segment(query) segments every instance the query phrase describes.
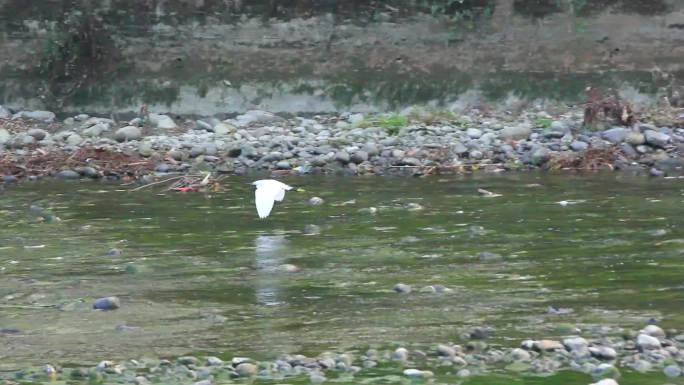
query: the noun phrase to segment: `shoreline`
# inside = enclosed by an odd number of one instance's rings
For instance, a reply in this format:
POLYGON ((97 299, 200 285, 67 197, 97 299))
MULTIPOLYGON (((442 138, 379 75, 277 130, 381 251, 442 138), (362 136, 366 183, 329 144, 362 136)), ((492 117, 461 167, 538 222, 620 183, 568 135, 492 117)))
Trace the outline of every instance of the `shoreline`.
POLYGON ((475 327, 457 343, 449 342, 418 347, 393 344, 386 348, 359 349, 342 352, 321 352, 318 356, 310 357, 300 354, 275 354, 273 359, 261 361, 239 356, 225 357, 194 355, 132 359, 113 361, 104 359, 94 366, 67 365, 63 367, 56 362, 46 363, 42 367, 0 371, 0 379, 9 384, 26 382, 73 381, 132 383, 139 385, 158 383, 190 383, 201 385, 249 380, 282 381, 308 378, 311 383, 321 383, 327 380, 349 383, 364 379, 364 375, 381 376, 401 383, 402 378, 431 383, 436 378, 459 381, 474 377, 507 376, 514 378, 527 376, 546 377, 570 371, 586 375, 587 383, 613 385, 617 382, 599 382, 603 379, 619 379, 624 376, 642 376, 659 372, 666 378, 682 377, 681 361, 684 337, 675 330, 665 330, 651 323, 640 330, 599 328, 582 331, 570 325, 558 323, 558 331, 562 337, 523 340, 516 348, 487 344, 490 331, 485 327, 475 327))
POLYGON ((425 108, 413 108, 395 114, 373 115, 356 114, 318 115, 311 118, 283 116, 255 109, 232 119, 220 120, 216 118, 186 119, 142 111, 139 117, 126 122, 80 114, 57 122, 55 113, 47 111, 11 111, 0 106, 0 172, 5 183, 48 177, 64 179, 93 178, 151 183, 170 175, 243 174, 250 172, 270 171, 275 174, 313 174, 374 175, 394 174, 418 176, 437 174, 534 170, 626 170, 658 176, 679 175, 684 164, 684 112, 673 109, 644 112, 629 125, 621 125, 606 118, 598 122, 601 129, 589 130, 583 127, 584 111, 579 107, 534 108, 519 113, 482 111, 474 109, 461 113, 425 108))

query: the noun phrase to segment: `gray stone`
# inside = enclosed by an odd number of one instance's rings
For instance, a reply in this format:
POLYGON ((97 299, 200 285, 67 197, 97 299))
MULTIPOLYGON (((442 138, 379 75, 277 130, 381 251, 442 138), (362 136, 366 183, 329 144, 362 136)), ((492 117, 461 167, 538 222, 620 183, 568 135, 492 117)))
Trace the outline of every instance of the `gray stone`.
POLYGON ((401 283, 397 283, 393 288, 394 291, 398 293, 406 294, 411 292, 411 286, 406 284, 401 283))
POLYGON ((484 155, 481 150, 471 150, 469 154, 469 158, 477 160, 482 159, 484 155))
MULTIPOLYGON (((173 129, 178 127, 171 117, 162 114, 150 113, 148 116, 151 125, 157 128, 162 129, 173 129)), ((132 140, 131 138, 127 140, 132 140)))
POLYGON ((197 120, 195 121, 196 125, 196 129, 208 131, 212 132, 213 130, 213 126, 209 123, 206 122, 202 120, 197 120))
POLYGON ((254 364, 248 362, 244 362, 239 364, 236 366, 236 371, 240 377, 252 377, 257 375, 258 371, 258 367, 254 364))
POLYGON ((0 145, 4 145, 5 143, 9 142, 11 138, 11 134, 6 129, 2 128, 0 128, 0 145))
POLYGON ((237 116, 236 120, 240 126, 244 126, 255 123, 263 124, 267 124, 283 122, 284 119, 270 112, 259 110, 250 110, 244 114, 237 116))
POLYGON ((479 139, 483 134, 482 130, 481 130, 477 128, 469 128, 466 130, 466 134, 469 138, 474 139, 479 139))
POLYGON ((670 141, 670 136, 664 133, 656 131, 649 130, 644 132, 645 140, 651 146, 664 148, 670 141))
POLYGON ((658 326, 656 325, 647 325, 646 327, 641 330, 640 329, 640 333, 646 334, 653 337, 660 338, 665 338, 666 334, 664 330, 658 326))
POLYGON ((366 153, 367 153, 368 157, 376 156, 379 154, 379 150, 378 146, 374 143, 366 143, 363 148, 366 153))
POLYGON ((11 118, 12 114, 9 110, 1 105, 0 106, 0 119, 7 119, 11 118))
POLYGON ((16 148, 22 148, 31 144, 35 143, 35 138, 31 136, 24 134, 17 134, 11 141, 11 147, 16 148))
POLYGON ((563 349, 563 346, 559 341, 543 339, 544 340, 535 341, 533 347, 535 350, 540 351, 551 351, 561 349, 563 349))
POLYGON ((601 137, 606 140, 612 143, 617 144, 623 142, 626 138, 629 132, 626 128, 620 127, 616 127, 609 129, 602 132, 601 137))
POLYGON ((364 162, 368 160, 369 156, 367 152, 360 150, 355 152, 351 155, 350 160, 352 163, 359 164, 364 162))
POLYGON ((95 168, 88 166, 84 167, 77 167, 75 171, 84 176, 90 178, 98 178, 99 174, 95 168))
POLYGON ((451 148, 454 153, 460 156, 461 155, 465 154, 468 152, 468 148, 462 143, 460 141, 456 141, 451 144, 451 148))
POLYGON ((100 310, 115 310, 120 308, 120 300, 114 296, 104 297, 96 299, 93 304, 93 309, 100 310))
POLYGON ((189 154, 190 157, 194 158, 204 154, 205 150, 206 149, 202 146, 196 145, 191 148, 189 154))
POLYGON ((601 346, 599 347, 589 347, 588 349, 591 355, 597 358, 601 359, 612 360, 617 358, 617 352, 613 348, 605 346, 601 346))
POLYGON ((676 365, 672 364, 667 366, 663 369, 663 373, 668 377, 672 378, 681 376, 682 375, 682 371, 680 367, 676 365))
POLYGON ((335 160, 343 164, 345 164, 349 163, 351 159, 349 154, 345 151, 340 151, 335 154, 335 160))
POLYGON ((17 113, 13 116, 14 119, 19 118, 23 118, 41 121, 51 123, 55 120, 55 114, 50 111, 43 111, 37 110, 39 111, 21 111, 17 113))
POLYGON ((118 142, 122 142, 141 139, 142 135, 142 131, 137 127, 133 126, 126 126, 117 130, 114 135, 114 139, 118 141, 118 142))
POLYGON ((404 375, 408 377, 413 378, 426 379, 431 378, 434 376, 433 372, 427 370, 409 369, 405 369, 403 372, 404 375))
POLYGON ((505 140, 520 140, 528 138, 532 132, 531 127, 523 125, 519 125, 517 126, 509 126, 505 127, 501 130, 499 132, 500 137, 505 140))
POLYGON ((153 152, 152 143, 148 141, 143 141, 139 143, 138 148, 138 152, 141 156, 146 157, 152 156, 153 152))
POLYGON ((325 202, 324 201, 322 198, 315 196, 311 198, 308 200, 309 204, 315 206, 321 205, 325 202))
POLYGON ((391 359, 395 361, 407 361, 408 359, 408 350, 402 347, 400 347, 395 350, 391 355, 391 359))
POLYGON ((638 335, 636 342, 636 344, 640 349, 644 350, 648 350, 657 349, 661 348, 661 344, 658 339, 652 336, 643 333, 638 335))
POLYGON ((602 379, 594 383, 590 384, 591 385, 619 385, 618 382, 611 378, 605 378, 607 379, 602 379))
POLYGON ((81 175, 77 172, 72 170, 63 170, 58 172, 55 176, 56 178, 63 179, 79 179, 81 175))
POLYGON ((550 150, 545 147, 539 147, 531 152, 531 161, 534 165, 538 165, 538 166, 542 165, 547 162, 550 158, 551 154, 550 150))
POLYGON ((576 141, 578 140, 574 141, 570 144, 570 148, 575 151, 579 152, 584 151, 589 147, 588 143, 581 141, 576 141))
POLYGON ((278 161, 276 164, 276 169, 283 170, 290 170, 292 167, 289 161, 285 160, 281 160, 283 161, 278 161))
POLYGON ((570 337, 572 338, 567 338, 563 340, 563 344, 566 348, 566 349, 570 351, 577 350, 584 350, 588 348, 589 344, 587 340, 581 337, 570 337))
POLYGON ((528 361, 532 358, 529 352, 525 350, 518 348, 514 348, 510 353, 510 359, 513 361, 528 361))
POLYGON ((68 136, 65 141, 68 144, 73 146, 77 146, 81 144, 83 142, 83 138, 79 135, 74 133, 68 136))
POLYGON ((448 345, 441 344, 437 346, 437 353, 439 356, 448 357, 453 357, 457 354, 457 350, 453 347, 448 345))
POLYGON ((231 133, 237 132, 237 128, 233 125, 229 123, 225 122, 220 122, 213 126, 213 132, 217 135, 227 135, 231 133))
POLYGON ((36 141, 44 140, 48 133, 45 130, 37 128, 33 128, 33 129, 28 130, 27 134, 30 136, 34 137, 36 141))
POLYGON ((625 141, 631 145, 635 146, 644 144, 646 142, 645 135, 640 132, 634 131, 630 131, 625 139, 625 141))
POLYGON ((98 137, 102 135, 102 133, 109 130, 109 126, 102 123, 97 123, 83 130, 81 133, 86 136, 91 137, 98 137))
POLYGON ((399 165, 408 166, 421 166, 421 161, 418 159, 414 157, 404 157, 399 163, 399 165))

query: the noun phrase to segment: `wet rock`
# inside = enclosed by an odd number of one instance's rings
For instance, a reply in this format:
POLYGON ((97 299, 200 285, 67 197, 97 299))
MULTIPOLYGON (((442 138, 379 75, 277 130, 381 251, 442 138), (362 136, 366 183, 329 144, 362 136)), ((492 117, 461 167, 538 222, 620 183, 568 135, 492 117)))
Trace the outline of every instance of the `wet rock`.
POLYGON ((190 365, 194 365, 194 366, 198 365, 200 361, 197 357, 191 356, 182 356, 177 359, 177 362, 181 365, 189 366, 190 365))
POLYGON ((278 266, 277 266, 276 270, 281 272, 292 273, 298 272, 301 271, 301 268, 293 264, 282 264, 278 266))
POLYGON ((415 378, 426 379, 431 378, 434 376, 433 372, 427 370, 409 369, 405 369, 403 372, 404 375, 411 378, 415 378))
POLYGON ((405 166, 409 166, 418 167, 422 165, 421 161, 418 159, 414 157, 405 157, 401 159, 401 160, 398 164, 398 165, 405 166))
POLYGON ((591 375, 598 378, 616 378, 620 377, 620 373, 618 369, 614 366, 610 364, 606 363, 602 363, 597 366, 591 370, 591 375))
POLYGON ((81 175, 87 178, 92 178, 94 179, 99 177, 100 176, 98 172, 95 168, 88 166, 84 167, 78 167, 75 171, 79 173, 81 175))
POLYGON ((406 294, 411 292, 411 286, 406 284, 401 283, 397 283, 393 288, 394 291, 398 293, 406 294))
POLYGON ((470 332, 469 338, 473 339, 485 339, 489 337, 490 329, 486 327, 482 327, 478 326, 479 327, 474 327, 470 332))
POLYGON ((409 353, 407 349, 400 347, 395 350, 391 355, 391 359, 395 361, 401 361, 403 362, 408 360, 409 353))
MULTIPOLYGON (((173 119, 167 115, 152 113, 151 112, 148 116, 150 124, 155 127, 159 129, 172 129, 177 128, 177 126, 173 119)), ((131 138, 127 140, 132 140, 131 138)))
POLYGON ((457 371, 456 376, 460 378, 466 378, 471 376, 472 374, 470 370, 468 369, 461 369, 457 371))
POLYGON ((123 252, 121 249, 116 248, 112 248, 107 252, 107 256, 114 257, 122 256, 123 252))
POLYGON ((56 178, 61 179, 67 180, 74 179, 79 179, 81 175, 77 172, 72 170, 63 170, 58 172, 55 176, 56 178))
POLYGON ((236 370, 237 374, 241 377, 252 377, 257 375, 258 371, 258 367, 254 364, 248 362, 245 362, 241 363, 236 366, 236 370))
POLYGON ((644 132, 645 140, 649 145, 656 147, 664 148, 670 141, 670 136, 664 133, 656 131, 649 130, 644 132))
POLYGON ((657 349, 661 348, 661 342, 656 338, 646 334, 640 334, 637 336, 636 345, 642 350, 648 350, 657 349))
POLYGON ((318 197, 315 196, 315 197, 310 198, 308 202, 311 205, 316 206, 324 204, 324 200, 322 198, 318 197))
POLYGON ((481 261, 485 262, 498 261, 503 260, 503 258, 500 254, 484 251, 479 253, 478 252, 478 257, 481 261))
POLYGON ((37 128, 33 128, 33 129, 28 130, 27 134, 33 137, 37 142, 46 138, 48 134, 45 130, 37 128))
POLYGON ((667 366, 663 368, 663 372, 666 376, 671 378, 678 377, 682 375, 682 371, 680 367, 676 365, 672 364, 673 365, 667 365, 667 366))
POLYGON ((115 310, 120 308, 120 300, 114 296, 104 297, 96 299, 93 304, 93 309, 100 310, 115 310))
POLYGON ((648 325, 639 332, 656 338, 665 338, 666 334, 664 330, 658 326, 656 325, 648 325))
POLYGON ((608 379, 603 379, 589 385, 619 385, 614 379, 610 379, 610 378, 608 379))
POLYGON ((308 235, 317 235, 321 233, 321 229, 320 226, 313 224, 308 224, 304 226, 303 234, 308 235))
POLYGON ((126 126, 117 130, 114 135, 114 139, 119 142, 131 141, 140 139, 142 136, 142 132, 138 127, 134 126, 126 126))

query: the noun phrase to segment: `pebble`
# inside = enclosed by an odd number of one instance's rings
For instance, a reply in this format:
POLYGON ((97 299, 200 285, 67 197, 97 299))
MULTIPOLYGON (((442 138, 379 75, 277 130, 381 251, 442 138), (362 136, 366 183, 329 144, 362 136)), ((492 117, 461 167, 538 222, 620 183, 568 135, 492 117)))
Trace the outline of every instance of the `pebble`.
POLYGON ((398 293, 407 294, 411 292, 411 286, 406 284, 401 283, 397 283, 393 288, 394 291, 398 293))
POLYGON ((663 368, 663 372, 666 376, 671 378, 676 377, 678 377, 682 375, 682 371, 680 367, 676 365, 667 365, 667 366, 663 368))
POLYGON ((310 205, 317 206, 324 204, 325 201, 321 198, 316 196, 312 197, 311 197, 308 202, 310 205))
POLYGON ((661 344, 658 338, 642 333, 637 336, 636 344, 640 349, 644 350, 648 350, 657 349, 661 348, 661 344))
POLYGON ((93 303, 93 309, 100 310, 115 310, 120 308, 120 300, 114 296, 109 297, 104 297, 96 299, 93 303))

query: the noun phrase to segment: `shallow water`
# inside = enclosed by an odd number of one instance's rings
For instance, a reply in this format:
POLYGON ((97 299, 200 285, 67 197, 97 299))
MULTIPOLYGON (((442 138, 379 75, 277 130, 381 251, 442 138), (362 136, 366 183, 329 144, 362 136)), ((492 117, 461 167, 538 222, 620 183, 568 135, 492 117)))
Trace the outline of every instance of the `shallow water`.
MULTIPOLYGON (((118 185, 90 182, 25 184, 7 190, 0 198, 0 328, 18 328, 20 334, 0 334, 0 372, 53 361, 66 365, 92 365, 103 359, 119 360, 137 357, 170 357, 188 354, 209 354, 228 359, 236 355, 268 360, 286 352, 316 355, 326 350, 362 352, 370 346, 381 349, 402 346, 428 349, 440 342, 462 342, 459 335, 480 324, 494 328, 488 343, 495 346, 517 346, 523 339, 561 336, 553 327, 566 322, 585 330, 605 326, 636 329, 655 317, 663 327, 684 328, 684 261, 683 199, 684 183, 678 179, 649 179, 618 174, 585 175, 511 174, 497 176, 408 178, 380 177, 364 178, 310 177, 283 179, 307 190, 303 193, 289 193, 268 220, 257 220, 248 179, 232 177, 224 181, 224 191, 207 194, 163 192, 163 187, 131 192, 118 185), (105 313, 90 309, 94 298, 116 294, 122 301, 121 309, 105 313), (63 220, 51 223, 39 222, 29 205, 39 205, 63 220), (440 294, 421 292, 421 287, 441 283, 454 291, 440 294), (410 294, 396 294, 392 289, 399 282, 413 285, 410 294), (484 198, 475 193, 478 186, 499 193, 500 197, 484 198), (572 308, 571 314, 548 315, 548 306, 572 308), (307 199, 315 195, 326 199, 323 206, 308 206, 307 199), (480 251, 501 254, 501 260, 480 259, 480 251), (307 234, 306 225, 319 225, 321 234, 307 234), (298 265, 299 272, 284 271, 282 264, 298 265), (107 256, 112 247, 124 250, 120 256, 107 256), (417 211, 406 206, 415 203, 423 207, 417 211), (116 330, 119 325, 134 327, 126 331, 116 330), (376 206, 376 215, 366 211, 376 206)), ((547 379, 501 375, 470 380, 468 384, 494 384, 589 383, 583 374, 565 372, 547 379)), ((635 376, 627 373, 620 384, 664 383, 661 374, 635 376)), ((364 374, 385 383, 396 383, 379 369, 364 374)))

